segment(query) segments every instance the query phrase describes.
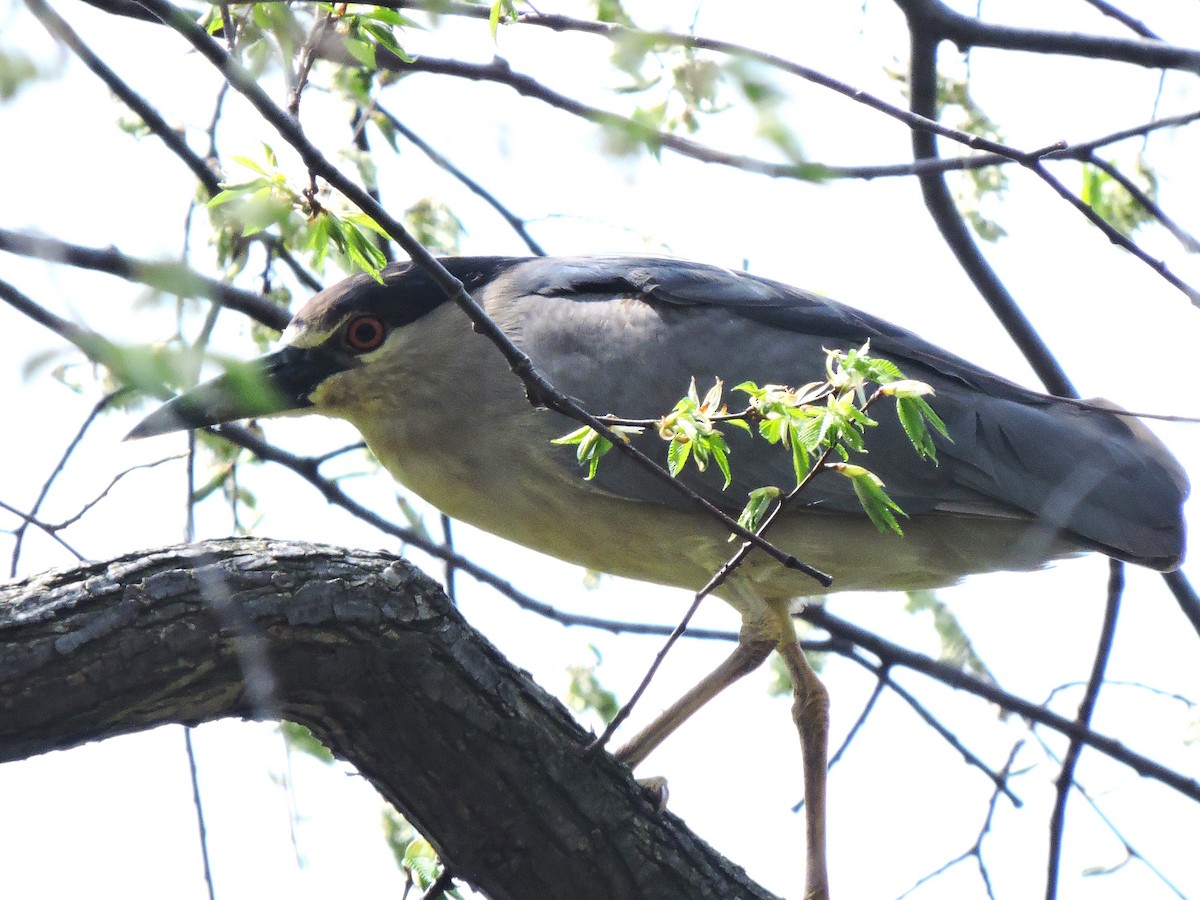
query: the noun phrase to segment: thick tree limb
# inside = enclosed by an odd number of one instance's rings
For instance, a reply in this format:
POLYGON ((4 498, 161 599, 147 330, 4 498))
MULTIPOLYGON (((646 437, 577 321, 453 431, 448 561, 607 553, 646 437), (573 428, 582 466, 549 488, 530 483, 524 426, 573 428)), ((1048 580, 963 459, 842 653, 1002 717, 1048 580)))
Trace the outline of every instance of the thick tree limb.
POLYGON ((404 561, 390 555, 295 543, 241 539, 174 547, 52 573, 0 586, 0 760, 11 760, 172 721, 193 724, 229 716, 299 721, 312 729, 333 751, 351 762, 431 840, 451 870, 495 898, 769 898, 766 893, 668 814, 659 815, 623 767, 606 755, 583 756, 589 738, 562 708, 467 626, 436 585, 404 561))

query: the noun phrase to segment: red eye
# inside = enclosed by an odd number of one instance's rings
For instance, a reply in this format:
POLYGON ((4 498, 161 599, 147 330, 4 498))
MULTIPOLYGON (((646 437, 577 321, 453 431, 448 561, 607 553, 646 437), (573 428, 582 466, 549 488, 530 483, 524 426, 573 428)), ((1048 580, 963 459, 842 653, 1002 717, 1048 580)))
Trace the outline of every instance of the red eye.
POLYGON ((378 348, 383 342, 387 333, 386 325, 378 316, 368 314, 358 316, 351 320, 346 327, 344 337, 347 347, 357 353, 364 353, 378 348))

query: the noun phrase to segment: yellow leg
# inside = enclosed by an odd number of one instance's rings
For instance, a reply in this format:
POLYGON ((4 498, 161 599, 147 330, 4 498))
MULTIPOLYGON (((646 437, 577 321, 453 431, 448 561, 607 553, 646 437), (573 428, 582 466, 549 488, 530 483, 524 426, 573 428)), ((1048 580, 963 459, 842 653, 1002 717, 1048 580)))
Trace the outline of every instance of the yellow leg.
POLYGON ((636 766, 688 718, 723 689, 761 665, 775 647, 776 640, 762 637, 756 632, 743 628, 736 648, 726 660, 616 753, 616 757, 632 767, 636 766))
POLYGON ((799 642, 786 604, 772 604, 772 610, 784 636, 779 641, 778 648, 793 682, 794 698, 792 713, 800 738, 802 750, 806 827, 806 880, 804 897, 808 900, 828 900, 829 892, 826 859, 826 795, 829 718, 829 694, 809 663, 799 642))

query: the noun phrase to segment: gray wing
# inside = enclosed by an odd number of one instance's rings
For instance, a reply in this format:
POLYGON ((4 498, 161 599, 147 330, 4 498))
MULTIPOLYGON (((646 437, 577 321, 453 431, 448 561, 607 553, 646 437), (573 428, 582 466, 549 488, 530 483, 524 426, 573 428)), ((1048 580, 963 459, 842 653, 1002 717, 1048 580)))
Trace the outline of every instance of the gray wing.
MULTIPOLYGON (((1168 452, 1137 423, 1107 411, 1086 409, 1022 388, 885 321, 812 293, 762 278, 695 263, 646 256, 533 260, 514 269, 497 308, 509 329, 558 387, 582 401, 592 412, 654 418, 669 410, 695 377, 701 393, 719 376, 729 388, 745 380, 796 385, 823 378, 824 348, 855 348, 870 339, 873 354, 893 360, 910 377, 930 383, 937 393, 929 401, 947 425, 951 440, 937 439, 939 465, 920 460, 889 407, 878 406, 873 414, 880 426, 868 430, 863 464, 883 479, 889 492, 910 516, 934 513, 1036 518, 1075 534, 1082 541, 1120 557, 1164 568, 1179 560, 1183 541, 1180 506, 1187 493, 1186 478, 1168 452)), ((724 491, 719 472, 688 473, 687 482, 713 502, 736 514, 749 489, 767 484, 790 486, 793 480, 787 454, 729 428, 734 483, 724 491)), ((596 479, 599 487, 624 497, 675 506, 687 503, 681 495, 653 481, 625 459, 607 458, 596 479)), ((846 479, 825 477, 815 480, 804 504, 824 509, 858 514, 862 512, 846 479)), ((666 455, 662 441, 646 435, 640 445, 656 459, 666 455)), ((736 409, 740 394, 726 399, 736 409)))

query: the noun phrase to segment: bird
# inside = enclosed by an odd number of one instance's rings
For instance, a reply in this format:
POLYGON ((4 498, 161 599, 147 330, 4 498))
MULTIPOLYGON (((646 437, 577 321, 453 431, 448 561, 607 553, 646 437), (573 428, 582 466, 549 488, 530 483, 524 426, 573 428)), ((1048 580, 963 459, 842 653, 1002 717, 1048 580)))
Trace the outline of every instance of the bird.
MULTIPOLYGON (((1187 475, 1168 450, 1137 418, 1101 402, 1079 403, 1021 387, 880 318, 806 290, 748 273, 680 259, 642 255, 562 257, 449 257, 439 260, 553 387, 593 414, 652 420, 671 410, 692 383, 801 385, 825 378, 827 351, 862 347, 933 389, 928 402, 945 424, 946 434, 933 434, 937 464, 917 455, 898 418, 876 411, 861 459, 905 513, 903 537, 881 532, 864 512, 847 478, 815 478, 781 514, 768 536, 773 545, 832 577, 828 587, 754 551, 717 592, 743 616, 737 647, 726 661, 617 754, 634 766, 710 697, 779 650, 797 687, 793 716, 802 735, 808 812, 808 896, 826 896, 822 783, 828 716, 828 696, 803 657, 791 619, 795 603, 805 597, 844 590, 913 590, 946 586, 978 572, 1035 570, 1056 559, 1091 551, 1160 571, 1178 568, 1184 554, 1187 475)), ((729 528, 623 454, 609 454, 588 479, 570 449, 553 443, 579 424, 532 401, 504 358, 420 265, 403 262, 348 278, 316 294, 294 315, 274 352, 178 396, 145 418, 129 435, 141 437, 255 417, 317 413, 351 422, 392 477, 446 514, 516 543, 601 572, 698 591, 730 556, 729 528)), ((699 496, 736 518, 750 489, 795 481, 790 455, 733 427, 728 432, 730 484, 715 467, 686 469, 678 479, 699 496)), ((661 440, 650 430, 629 440, 650 456, 662 457, 661 440)))

